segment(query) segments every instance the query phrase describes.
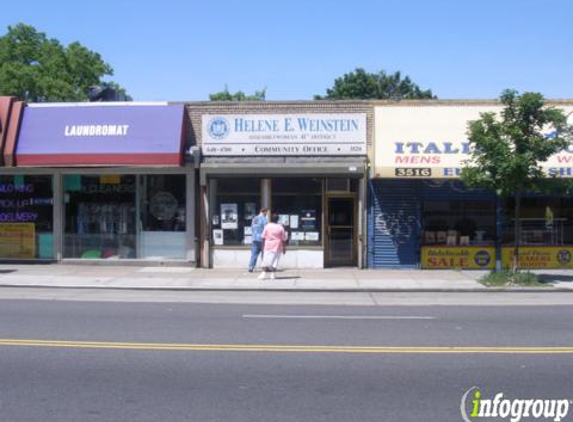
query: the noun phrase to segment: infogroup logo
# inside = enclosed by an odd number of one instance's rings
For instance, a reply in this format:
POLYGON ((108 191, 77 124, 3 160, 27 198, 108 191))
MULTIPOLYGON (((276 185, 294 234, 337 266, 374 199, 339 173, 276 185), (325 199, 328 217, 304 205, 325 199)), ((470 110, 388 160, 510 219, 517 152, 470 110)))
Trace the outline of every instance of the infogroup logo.
POLYGON ((508 419, 512 422, 518 422, 525 418, 530 420, 537 419, 551 420, 555 422, 558 422, 567 416, 572 401, 568 399, 512 399, 504 398, 504 393, 501 392, 495 393, 491 399, 486 399, 482 397, 482 393, 479 387, 474 386, 466 391, 461 398, 460 410, 462 418, 465 422, 474 422, 482 418, 496 418, 500 420, 508 419))

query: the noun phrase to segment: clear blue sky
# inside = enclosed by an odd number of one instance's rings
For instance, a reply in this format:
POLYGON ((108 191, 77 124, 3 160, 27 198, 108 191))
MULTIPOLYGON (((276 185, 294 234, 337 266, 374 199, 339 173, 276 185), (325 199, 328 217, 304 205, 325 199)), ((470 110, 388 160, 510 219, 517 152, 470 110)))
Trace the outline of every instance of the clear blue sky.
POLYGON ((266 86, 268 100, 311 100, 314 94, 323 94, 336 78, 361 66, 370 72, 399 70, 425 89, 429 88, 442 99, 496 98, 504 88, 541 92, 546 98, 573 98, 573 0, 329 0, 241 0, 160 0, 104 0, 89 2, 78 0, 32 0, 28 1, 4 1, 0 9, 0 33, 5 34, 8 25, 25 22, 65 44, 76 41, 97 52, 115 69, 113 80, 125 87, 135 100, 208 100, 208 94, 222 90, 226 83, 231 92, 241 90, 249 94, 266 86))

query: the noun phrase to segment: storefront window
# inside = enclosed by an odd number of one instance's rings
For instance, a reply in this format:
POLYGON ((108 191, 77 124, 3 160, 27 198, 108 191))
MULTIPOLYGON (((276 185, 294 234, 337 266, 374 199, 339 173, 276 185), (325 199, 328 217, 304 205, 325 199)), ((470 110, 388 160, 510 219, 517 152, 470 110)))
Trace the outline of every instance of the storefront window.
POLYGON ((495 207, 495 201, 430 201, 422 203, 422 243, 428 245, 468 246, 473 245, 493 245, 495 241, 496 228, 495 207))
MULTIPOLYGON (((560 245, 573 244, 573 198, 539 197, 527 197, 521 199, 520 222, 521 235, 520 244, 525 245, 556 246, 560 245)), ((504 211, 503 244, 513 244, 515 239, 515 198, 507 198, 504 203, 504 211)))
POLYGON ((141 228, 140 257, 146 259, 184 259, 186 255, 186 214, 185 210, 186 202, 186 186, 185 175, 181 174, 172 175, 150 175, 140 176, 141 186, 141 228))
POLYGON ((279 215, 279 221, 288 233, 289 245, 318 246, 322 244, 321 230, 322 226, 322 179, 310 178, 277 178, 272 180, 272 212, 279 215))
POLYGON ((38 175, 2 175, 0 179, 0 258, 23 259, 50 259, 54 258, 53 247, 53 197, 52 176, 38 175))
POLYGON ((251 220, 258 212, 261 206, 261 179, 249 178, 227 178, 223 179, 214 179, 210 181, 211 194, 215 196, 211 211, 212 240, 214 245, 239 245, 250 244, 252 239, 250 230, 251 220))
POLYGON ((135 205, 136 193, 136 175, 65 175, 63 180, 64 188, 65 216, 64 256, 68 258, 101 258, 106 259, 137 258, 136 243, 135 205))

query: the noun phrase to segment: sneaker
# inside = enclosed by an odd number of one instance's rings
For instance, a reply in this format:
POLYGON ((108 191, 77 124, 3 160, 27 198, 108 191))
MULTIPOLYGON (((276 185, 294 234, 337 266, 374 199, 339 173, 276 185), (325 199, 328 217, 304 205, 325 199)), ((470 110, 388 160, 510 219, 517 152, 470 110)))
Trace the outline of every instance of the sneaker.
POLYGON ((272 272, 270 278, 271 280, 275 280, 275 274, 276 273, 272 272))
POLYGON ((266 279, 266 272, 262 272, 258 277, 258 279, 266 279))
POLYGON ((250 268, 249 267, 248 272, 252 273, 254 271, 252 270, 254 269, 250 268))

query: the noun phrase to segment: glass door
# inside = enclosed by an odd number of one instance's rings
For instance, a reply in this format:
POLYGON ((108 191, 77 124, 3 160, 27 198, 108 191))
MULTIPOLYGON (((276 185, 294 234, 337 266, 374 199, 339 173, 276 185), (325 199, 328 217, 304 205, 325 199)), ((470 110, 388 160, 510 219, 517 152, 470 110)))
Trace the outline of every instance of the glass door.
POLYGON ((327 219, 326 234, 327 238, 326 253, 326 260, 325 264, 328 266, 353 266, 357 265, 356 258, 356 242, 355 207, 355 197, 327 197, 327 219))

